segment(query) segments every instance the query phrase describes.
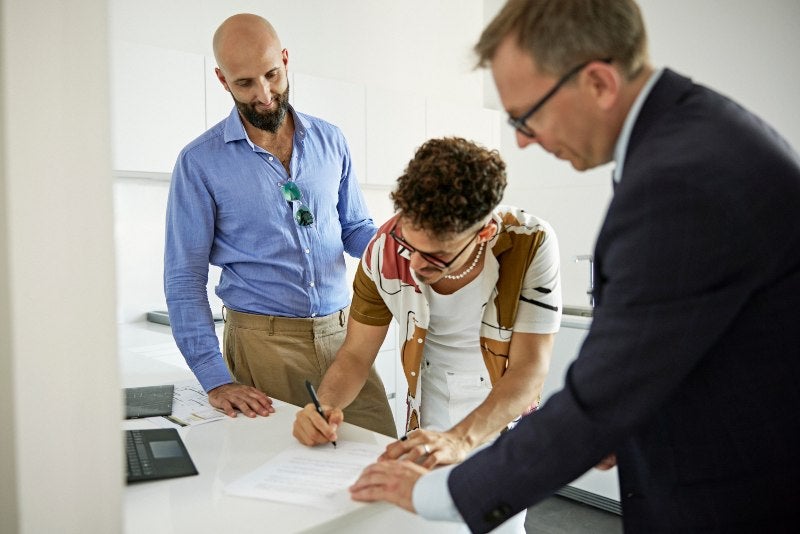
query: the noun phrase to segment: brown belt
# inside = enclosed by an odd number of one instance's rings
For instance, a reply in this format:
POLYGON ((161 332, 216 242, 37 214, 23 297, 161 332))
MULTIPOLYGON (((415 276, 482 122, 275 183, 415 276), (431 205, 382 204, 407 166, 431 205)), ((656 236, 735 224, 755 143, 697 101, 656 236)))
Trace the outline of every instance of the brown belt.
POLYGON ((309 334, 320 333, 333 327, 342 327, 346 325, 349 305, 341 310, 325 316, 306 318, 297 318, 245 313, 223 308, 223 316, 226 323, 241 328, 266 331, 270 334, 282 333, 291 334, 309 334))

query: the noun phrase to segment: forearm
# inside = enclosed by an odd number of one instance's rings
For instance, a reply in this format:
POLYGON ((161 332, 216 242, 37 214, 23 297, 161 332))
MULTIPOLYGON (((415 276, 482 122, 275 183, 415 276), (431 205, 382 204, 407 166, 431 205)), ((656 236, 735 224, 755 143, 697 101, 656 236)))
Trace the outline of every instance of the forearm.
POLYGON ((537 369, 530 373, 515 374, 507 372, 495 385, 486 399, 460 422, 446 432, 465 444, 471 449, 486 441, 498 433, 512 421, 528 410, 540 397, 546 375, 546 369, 537 369))
POLYGON ((357 358, 342 348, 337 353, 335 360, 326 373, 319 388, 318 395, 322 404, 335 408, 344 409, 354 400, 364 385, 369 375, 371 365, 357 358))

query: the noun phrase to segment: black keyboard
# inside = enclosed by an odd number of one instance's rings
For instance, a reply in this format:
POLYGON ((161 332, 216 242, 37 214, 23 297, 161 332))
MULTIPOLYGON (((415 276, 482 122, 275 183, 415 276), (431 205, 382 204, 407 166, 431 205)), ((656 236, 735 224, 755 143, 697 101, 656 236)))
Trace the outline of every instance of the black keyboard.
POLYGON ((126 388, 124 389, 125 403, 125 416, 127 419, 144 417, 167 416, 172 413, 174 390, 174 384, 167 384, 163 385, 126 388))
POLYGON ((148 453, 145 444, 141 431, 126 431, 127 474, 128 479, 135 478, 140 478, 144 476, 152 476, 155 472, 152 459, 148 453))
POLYGON ((127 460, 127 483, 133 482, 186 476, 198 474, 190 456, 176 429, 164 429, 125 430, 125 444, 127 460))

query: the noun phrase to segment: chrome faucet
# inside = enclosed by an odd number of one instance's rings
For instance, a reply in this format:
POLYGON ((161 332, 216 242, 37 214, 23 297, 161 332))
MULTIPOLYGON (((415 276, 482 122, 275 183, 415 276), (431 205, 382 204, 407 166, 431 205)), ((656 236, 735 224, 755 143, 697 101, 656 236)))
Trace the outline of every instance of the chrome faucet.
POLYGON ((586 293, 588 295, 591 307, 594 308, 595 304, 595 301, 593 293, 594 285, 594 262, 593 255, 589 254, 582 255, 575 256, 575 262, 588 261, 589 265, 589 285, 586 293))

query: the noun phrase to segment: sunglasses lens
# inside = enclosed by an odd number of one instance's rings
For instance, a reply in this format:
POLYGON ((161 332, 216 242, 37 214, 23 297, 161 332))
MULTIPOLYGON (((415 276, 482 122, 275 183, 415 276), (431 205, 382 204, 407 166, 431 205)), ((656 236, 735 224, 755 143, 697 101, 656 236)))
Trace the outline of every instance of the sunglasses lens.
POLYGON ((298 225, 303 226, 309 226, 314 223, 314 218, 312 213, 306 206, 301 204, 298 208, 294 215, 294 217, 298 225))
POLYGON ((287 182, 281 186, 281 190, 284 197, 287 202, 291 202, 296 200, 300 200, 301 194, 297 186, 292 182, 287 182))

